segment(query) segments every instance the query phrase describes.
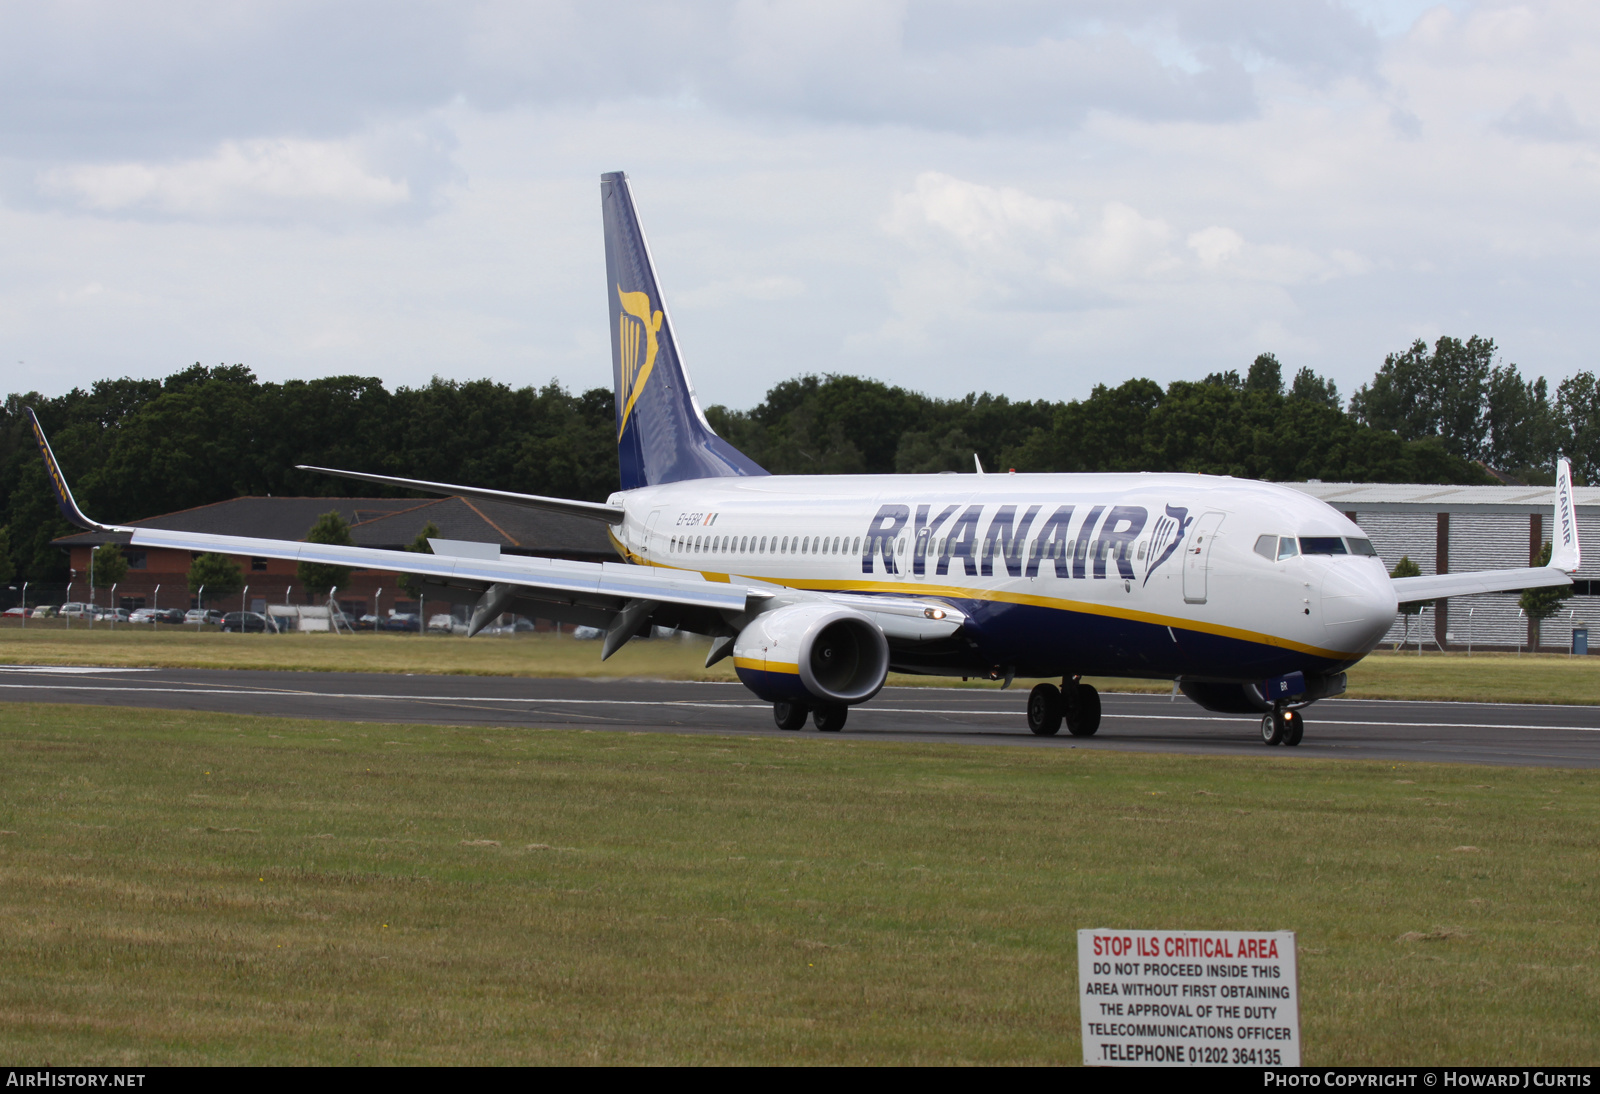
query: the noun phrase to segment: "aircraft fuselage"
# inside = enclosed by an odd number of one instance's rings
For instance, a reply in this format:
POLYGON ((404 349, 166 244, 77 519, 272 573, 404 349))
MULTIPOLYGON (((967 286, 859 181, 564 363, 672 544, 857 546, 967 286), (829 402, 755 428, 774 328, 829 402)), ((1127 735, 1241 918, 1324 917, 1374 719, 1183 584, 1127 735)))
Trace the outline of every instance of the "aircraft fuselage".
POLYGON ((968 616, 960 634, 948 642, 895 645, 896 671, 1035 677, 1069 674, 1255 681, 1293 672, 1338 673, 1374 649, 1393 621, 1397 601, 1382 560, 1358 552, 1367 541, 1357 525, 1323 502, 1287 487, 1226 477, 1167 474, 969 474, 872 476, 775 476, 698 479, 613 494, 628 514, 613 536, 629 561, 787 588, 942 599, 968 616), (1283 550, 1262 548, 1268 536, 1291 541, 1283 550))

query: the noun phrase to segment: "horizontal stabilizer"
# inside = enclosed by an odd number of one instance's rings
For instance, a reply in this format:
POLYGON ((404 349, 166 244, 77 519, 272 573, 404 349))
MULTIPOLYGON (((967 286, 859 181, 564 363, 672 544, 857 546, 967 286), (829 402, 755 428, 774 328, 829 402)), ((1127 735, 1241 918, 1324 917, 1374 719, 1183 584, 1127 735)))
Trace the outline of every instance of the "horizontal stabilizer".
POLYGON ((548 497, 420 480, 304 465, 297 465, 297 469, 316 472, 353 480, 363 481, 431 493, 502 503, 602 521, 615 525, 623 523, 624 513, 621 508, 606 504, 548 497))

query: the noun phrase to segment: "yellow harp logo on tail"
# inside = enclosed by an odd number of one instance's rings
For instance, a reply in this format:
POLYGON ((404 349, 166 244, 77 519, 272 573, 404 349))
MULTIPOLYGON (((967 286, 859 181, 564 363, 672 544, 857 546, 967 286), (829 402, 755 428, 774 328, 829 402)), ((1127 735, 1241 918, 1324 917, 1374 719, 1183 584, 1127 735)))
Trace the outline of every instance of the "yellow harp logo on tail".
POLYGON ((624 292, 618 285, 617 290, 622 312, 619 318, 619 396, 622 401, 618 440, 625 430, 637 398, 651 371, 658 352, 658 335, 663 321, 663 312, 652 309, 650 300, 646 292, 624 292))

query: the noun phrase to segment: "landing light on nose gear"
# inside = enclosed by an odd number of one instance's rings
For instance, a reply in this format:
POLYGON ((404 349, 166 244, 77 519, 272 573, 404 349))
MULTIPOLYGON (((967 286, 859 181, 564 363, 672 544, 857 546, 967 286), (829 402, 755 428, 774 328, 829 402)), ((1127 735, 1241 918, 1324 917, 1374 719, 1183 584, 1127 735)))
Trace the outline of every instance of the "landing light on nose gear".
POLYGON ((1292 747, 1300 744, 1304 734, 1304 719, 1296 710, 1275 706, 1274 710, 1264 715, 1261 724, 1261 731, 1263 742, 1270 746, 1281 744, 1292 747))

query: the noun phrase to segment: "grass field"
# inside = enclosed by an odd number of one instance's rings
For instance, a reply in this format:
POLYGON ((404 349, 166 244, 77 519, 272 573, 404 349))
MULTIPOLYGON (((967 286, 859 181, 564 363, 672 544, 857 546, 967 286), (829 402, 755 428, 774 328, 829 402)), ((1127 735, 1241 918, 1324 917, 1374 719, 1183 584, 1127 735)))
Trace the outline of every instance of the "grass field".
MULTIPOLYGON (((0 627, 0 663, 428 673, 491 675, 733 680, 731 660, 704 669, 706 642, 669 640, 631 642, 605 663, 599 660, 599 643, 546 634, 466 639, 450 637, 394 635, 230 635, 138 627, 61 629, 21 628, 14 625, 0 627)), ((1456 654, 1374 653, 1349 673, 1349 696, 1360 698, 1427 699, 1585 704, 1600 703, 1600 657, 1570 658, 1562 655, 1456 654)), ((1104 690, 1166 692, 1168 682, 1090 679, 1104 690)), ((894 676, 891 684, 959 684, 958 679, 894 676)), ((974 682, 974 686, 997 687, 994 683, 974 682)))
POLYGON ((881 744, 819 738, 765 739, 341 724, 103 708, 5 704, 0 713, 0 1056, 15 1063, 1077 1063, 1076 929, 1089 926, 1295 929, 1299 934, 1307 1064, 1595 1063, 1600 1057, 1600 953, 1593 929, 1600 862, 1600 801, 1593 772, 881 744))

